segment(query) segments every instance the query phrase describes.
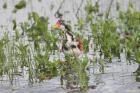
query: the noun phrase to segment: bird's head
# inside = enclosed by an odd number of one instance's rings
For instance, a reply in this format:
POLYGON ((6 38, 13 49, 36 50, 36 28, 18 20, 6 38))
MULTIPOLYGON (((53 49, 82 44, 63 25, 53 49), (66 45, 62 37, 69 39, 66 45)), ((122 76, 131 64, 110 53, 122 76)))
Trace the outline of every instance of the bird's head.
POLYGON ((52 27, 55 29, 61 29, 62 25, 62 20, 58 20, 54 26, 52 27))
POLYGON ((71 26, 66 23, 65 21, 60 19, 60 21, 59 19, 53 27, 55 29, 60 29, 64 31, 64 30, 67 31, 71 31, 71 26))

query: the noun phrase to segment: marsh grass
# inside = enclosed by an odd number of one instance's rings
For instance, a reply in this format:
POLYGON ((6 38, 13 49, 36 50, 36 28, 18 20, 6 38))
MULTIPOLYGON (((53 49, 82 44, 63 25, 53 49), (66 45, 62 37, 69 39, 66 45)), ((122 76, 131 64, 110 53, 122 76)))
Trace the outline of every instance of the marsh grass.
MULTIPOLYGON (((29 17, 28 21, 21 24, 22 34, 17 28, 16 20, 13 20, 13 28, 15 36, 14 38, 9 37, 8 33, 4 33, 3 37, 0 40, 0 76, 7 75, 9 79, 10 84, 13 85, 14 80, 17 75, 22 75, 23 72, 20 72, 18 69, 19 67, 23 69, 25 67, 29 69, 27 69, 28 75, 28 81, 31 85, 37 82, 42 82, 50 79, 57 76, 61 76, 61 85, 65 85, 68 89, 73 85, 74 85, 81 90, 88 90, 89 77, 86 71, 87 65, 89 60, 87 56, 83 57, 84 58, 79 59, 75 56, 65 55, 66 62, 64 62, 59 59, 52 62, 49 61, 50 54, 56 50, 57 48, 56 42, 58 41, 58 35, 63 37, 62 31, 50 31, 48 28, 48 17, 40 17, 36 12, 32 12, 27 16, 29 17), (27 36, 27 40, 25 42, 24 40, 27 36), (21 43, 21 38, 23 40, 21 43)), ((118 11, 120 14, 118 19, 114 20, 105 16, 109 16, 109 10, 101 16, 99 16, 99 5, 97 0, 96 5, 92 5, 91 0, 90 0, 85 7, 86 17, 85 19, 79 18, 78 21, 78 32, 88 31, 84 29, 89 27, 92 32, 91 37, 94 38, 95 52, 99 53, 99 60, 96 55, 94 58, 98 59, 91 64, 95 64, 99 63, 100 67, 100 72, 104 73, 106 63, 111 63, 114 57, 120 58, 120 53, 122 53, 122 50, 125 50, 127 61, 132 62, 130 61, 134 60, 140 65, 140 33, 139 34, 140 26, 140 21, 138 20, 140 17, 140 13, 133 10, 132 4, 130 3, 126 12, 123 12, 118 9, 118 11), (117 32, 118 28, 121 32, 117 32), (120 37, 123 35, 123 38, 120 37)), ((86 54, 89 50, 88 48, 89 40, 84 38, 84 53, 86 54)), ((140 66, 139 67, 136 72, 137 74, 137 80, 139 80, 140 72, 140 66)), ((25 7, 25 4, 21 4, 21 6, 15 6, 15 8, 21 9, 25 7)), ((81 37, 85 37, 82 34, 81 37)), ((78 33, 73 33, 76 34, 78 33)))
POLYGON ((81 60, 76 57, 68 55, 66 55, 66 62, 63 62, 63 67, 62 65, 60 69, 62 70, 60 71, 61 77, 61 82, 62 86, 64 84, 66 84, 66 88, 71 89, 76 88, 82 90, 87 90, 88 88, 88 80, 89 80, 88 76, 86 72, 86 68, 88 61, 87 57, 83 57, 81 60), (65 79, 65 83, 64 81, 65 79))

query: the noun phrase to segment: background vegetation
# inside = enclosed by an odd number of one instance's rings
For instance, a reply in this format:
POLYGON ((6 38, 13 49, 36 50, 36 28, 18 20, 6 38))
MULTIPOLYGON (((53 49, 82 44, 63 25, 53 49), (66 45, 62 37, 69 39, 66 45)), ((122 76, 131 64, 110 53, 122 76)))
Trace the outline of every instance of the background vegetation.
MULTIPOLYGON (((8 32, 3 33, 3 37, 1 37, 0 42, 0 76, 7 75, 12 86, 14 78, 18 75, 22 75, 22 71, 17 70, 27 68, 28 74, 29 84, 33 84, 36 82, 41 82, 52 78, 58 76, 66 76, 67 84, 70 80, 70 82, 74 82, 73 77, 76 76, 76 84, 80 86, 81 88, 86 90, 88 87, 88 77, 86 71, 86 66, 88 61, 87 56, 84 57, 80 60, 74 57, 66 56, 65 58, 67 62, 64 62, 59 59, 52 62, 49 59, 51 54, 56 52, 54 51, 58 49, 58 46, 55 44, 59 41, 58 38, 63 36, 61 30, 56 32, 57 29, 50 29, 48 25, 49 23, 49 17, 45 16, 43 17, 36 12, 31 11, 28 15, 28 21, 23 22, 19 27, 16 21, 16 19, 12 21, 14 34, 14 37, 10 37, 8 32), (72 77, 69 75, 74 75, 72 77)), ((140 12, 134 10, 132 2, 129 4, 126 12, 119 10, 119 4, 118 2, 115 10, 119 12, 119 16, 115 20, 109 17, 110 11, 112 4, 113 0, 110 4, 108 10, 102 14, 100 14, 99 9, 100 8, 98 0, 94 5, 91 0, 87 0, 86 5, 85 3, 84 10, 86 15, 85 17, 81 17, 76 14, 77 20, 76 26, 74 34, 84 38, 84 33, 86 32, 85 28, 90 28, 91 33, 87 39, 83 38, 85 54, 89 51, 88 46, 90 39, 93 38, 94 40, 93 42, 95 46, 93 50, 100 53, 100 59, 93 61, 93 64, 99 63, 101 67, 101 72, 104 73, 104 67, 106 63, 112 63, 112 58, 117 57, 119 62, 121 53, 125 53, 126 58, 129 63, 133 61, 139 64, 139 67, 136 72, 137 77, 136 80, 140 80, 139 75, 140 77, 140 30, 140 12)), ((15 13, 25 8, 27 4, 25 0, 20 0, 15 6, 12 12, 15 13)), ((7 2, 3 3, 3 9, 6 9, 8 7, 7 2)), ((93 59, 97 59, 96 55, 93 59)), ((42 0, 37 0, 40 2, 42 0)), ((81 7, 77 8, 80 9, 81 7)), ((60 82, 63 83, 63 81, 60 82)))

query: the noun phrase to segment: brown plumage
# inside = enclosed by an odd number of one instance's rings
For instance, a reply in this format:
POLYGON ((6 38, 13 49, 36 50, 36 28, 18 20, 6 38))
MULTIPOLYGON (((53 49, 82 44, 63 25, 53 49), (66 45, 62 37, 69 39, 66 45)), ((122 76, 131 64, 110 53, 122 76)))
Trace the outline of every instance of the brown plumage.
POLYGON ((78 48, 81 50, 79 51, 83 51, 83 41, 79 38, 76 39, 76 40, 78 43, 78 48))

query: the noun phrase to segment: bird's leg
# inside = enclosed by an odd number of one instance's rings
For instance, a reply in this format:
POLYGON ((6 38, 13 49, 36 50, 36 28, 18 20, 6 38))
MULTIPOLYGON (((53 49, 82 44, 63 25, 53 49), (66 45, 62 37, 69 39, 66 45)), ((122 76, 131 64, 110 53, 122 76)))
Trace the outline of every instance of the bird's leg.
POLYGON ((64 77, 62 74, 60 77, 61 87, 63 85, 63 81, 64 77))

